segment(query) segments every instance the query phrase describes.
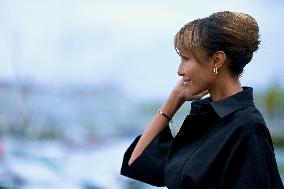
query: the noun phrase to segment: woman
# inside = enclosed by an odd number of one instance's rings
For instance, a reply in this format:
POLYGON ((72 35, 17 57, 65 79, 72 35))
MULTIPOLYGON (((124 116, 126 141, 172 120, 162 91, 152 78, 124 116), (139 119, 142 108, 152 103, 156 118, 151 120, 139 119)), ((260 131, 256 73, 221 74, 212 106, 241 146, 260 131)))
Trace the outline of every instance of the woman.
POLYGON ((264 120, 261 114, 254 105, 252 87, 242 87, 239 78, 246 64, 250 62, 259 45, 259 29, 255 20, 247 14, 226 11, 215 13, 208 17, 195 20, 182 27, 175 37, 174 44, 177 51, 181 58, 178 74, 182 78, 174 88, 166 101, 150 122, 141 136, 137 137, 125 153, 120 174, 157 186, 166 186, 170 189, 208 189, 255 189, 284 189, 276 164, 272 141, 264 120), (168 125, 175 113, 185 101, 192 101, 190 114, 186 117, 178 134, 173 138, 168 125), (208 92, 210 97, 201 99, 208 92))

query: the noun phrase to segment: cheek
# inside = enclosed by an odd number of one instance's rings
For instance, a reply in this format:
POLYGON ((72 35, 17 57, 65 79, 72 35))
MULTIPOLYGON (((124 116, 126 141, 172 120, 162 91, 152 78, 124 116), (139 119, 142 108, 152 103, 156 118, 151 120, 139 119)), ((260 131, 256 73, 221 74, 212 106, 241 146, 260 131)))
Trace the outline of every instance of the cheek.
POLYGON ((199 75, 200 70, 199 69, 199 68, 191 64, 189 64, 185 66, 184 67, 185 74, 191 78, 193 78, 199 75))
POLYGON ((201 71, 195 74, 193 79, 193 83, 199 90, 201 93, 203 90, 207 90, 210 85, 212 81, 212 77, 211 74, 206 71, 202 70, 199 70, 201 71))

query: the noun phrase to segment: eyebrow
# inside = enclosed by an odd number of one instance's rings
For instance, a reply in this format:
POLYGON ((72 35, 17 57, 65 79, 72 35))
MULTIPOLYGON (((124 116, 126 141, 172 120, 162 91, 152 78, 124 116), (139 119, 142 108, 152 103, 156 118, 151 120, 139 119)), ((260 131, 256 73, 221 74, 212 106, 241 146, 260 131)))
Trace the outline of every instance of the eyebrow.
POLYGON ((181 55, 179 56, 182 58, 189 58, 189 56, 181 55))

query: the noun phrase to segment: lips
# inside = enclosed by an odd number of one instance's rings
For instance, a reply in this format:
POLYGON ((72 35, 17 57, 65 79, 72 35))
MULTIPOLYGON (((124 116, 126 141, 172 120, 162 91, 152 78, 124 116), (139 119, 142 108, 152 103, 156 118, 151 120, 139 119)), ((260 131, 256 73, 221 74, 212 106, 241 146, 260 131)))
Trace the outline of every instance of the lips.
POLYGON ((183 85, 185 85, 190 84, 188 83, 192 80, 190 79, 183 79, 183 85))
POLYGON ((185 83, 191 81, 191 79, 183 79, 184 84, 185 83))

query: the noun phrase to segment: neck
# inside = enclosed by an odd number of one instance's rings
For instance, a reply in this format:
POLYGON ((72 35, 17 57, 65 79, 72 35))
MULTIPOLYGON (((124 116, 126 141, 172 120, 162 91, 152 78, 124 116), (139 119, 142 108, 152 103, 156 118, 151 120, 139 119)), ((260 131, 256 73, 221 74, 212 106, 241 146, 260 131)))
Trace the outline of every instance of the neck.
POLYGON ((210 95, 213 101, 218 101, 230 96, 231 96, 243 90, 241 86, 241 84, 238 78, 234 78, 230 77, 222 80, 224 82, 218 81, 220 82, 216 82, 217 84, 209 90, 210 95))

